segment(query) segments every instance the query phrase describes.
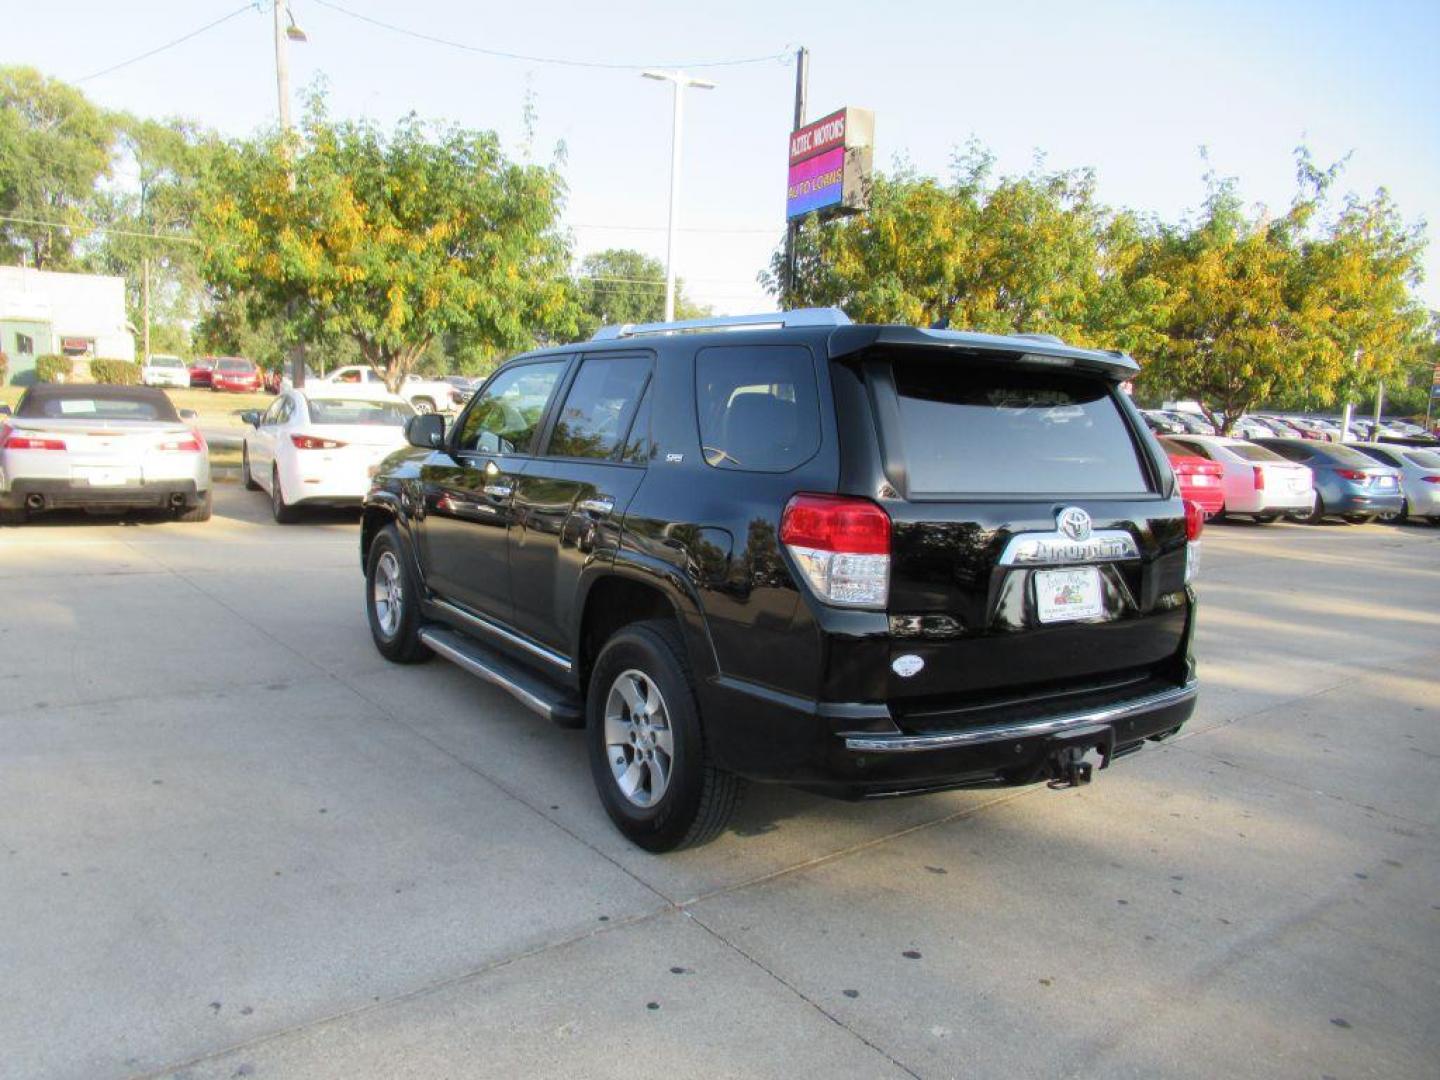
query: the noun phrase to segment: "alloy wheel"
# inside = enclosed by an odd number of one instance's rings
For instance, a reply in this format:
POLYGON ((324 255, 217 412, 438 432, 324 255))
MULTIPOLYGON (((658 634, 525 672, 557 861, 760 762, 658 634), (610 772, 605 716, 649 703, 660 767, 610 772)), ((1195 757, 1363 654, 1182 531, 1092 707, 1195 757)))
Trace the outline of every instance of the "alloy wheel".
POLYGON ((604 732, 608 763, 619 790, 630 803, 643 808, 654 807, 663 797, 668 787, 674 763, 674 740, 668 712, 658 686, 648 675, 636 669, 627 669, 615 678, 608 693, 604 713, 604 732))
POLYGON ((395 554, 391 551, 385 551, 377 561, 374 576, 372 599, 377 623, 384 637, 391 638, 397 633, 403 614, 403 588, 401 570, 395 554))

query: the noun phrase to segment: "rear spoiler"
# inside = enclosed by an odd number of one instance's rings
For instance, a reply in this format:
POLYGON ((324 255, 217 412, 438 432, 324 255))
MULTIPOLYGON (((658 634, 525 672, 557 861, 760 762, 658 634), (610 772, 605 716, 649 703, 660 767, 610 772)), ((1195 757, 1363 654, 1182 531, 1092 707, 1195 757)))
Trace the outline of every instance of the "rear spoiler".
POLYGON ((1065 368, 1095 372, 1117 382, 1132 379, 1140 373, 1139 365, 1127 354, 1117 351, 1087 349, 1071 346, 1050 335, 1002 335, 934 329, 923 329, 901 325, 852 325, 837 327, 827 340, 830 359, 837 359, 878 347, 897 349, 944 349, 964 357, 1005 355, 1018 363, 1050 368, 1065 368))

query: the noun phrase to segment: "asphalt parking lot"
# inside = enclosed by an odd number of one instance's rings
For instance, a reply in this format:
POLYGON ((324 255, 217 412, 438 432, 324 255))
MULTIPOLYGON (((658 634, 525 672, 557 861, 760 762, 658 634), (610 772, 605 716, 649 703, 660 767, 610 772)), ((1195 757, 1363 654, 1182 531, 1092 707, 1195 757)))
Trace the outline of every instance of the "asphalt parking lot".
POLYGON ((1124 760, 1086 790, 955 793, 866 805, 840 804, 781 789, 753 789, 733 829, 708 848, 656 857, 628 846, 610 826, 594 795, 579 734, 553 728, 448 664, 393 668, 374 653, 363 616, 354 518, 335 514, 287 529, 271 524, 265 498, 224 486, 208 525, 117 524, 79 518, 0 531, 0 1069, 4 1077, 911 1076, 1434 1077, 1440 1027, 1440 528, 1227 525, 1206 529, 1202 570, 1201 705, 1182 737, 1124 760))

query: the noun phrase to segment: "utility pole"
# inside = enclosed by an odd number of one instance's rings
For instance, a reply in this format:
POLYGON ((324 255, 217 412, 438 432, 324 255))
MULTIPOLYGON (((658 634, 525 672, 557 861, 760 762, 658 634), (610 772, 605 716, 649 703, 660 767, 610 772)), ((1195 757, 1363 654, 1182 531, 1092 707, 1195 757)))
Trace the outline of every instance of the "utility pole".
MULTIPOLYGON (((797 221, 787 219, 782 290, 782 308, 791 306, 795 289, 796 255, 795 249, 799 225, 797 221)), ((792 131, 804 125, 807 108, 809 55, 807 47, 799 47, 796 53, 796 72, 794 113, 792 131)))
MULTIPOLYGON (((292 129, 290 109, 288 47, 290 41, 305 42, 308 38, 296 23, 289 9, 289 0, 273 0, 275 58, 279 123, 281 139, 281 152, 289 162, 289 140, 292 129)), ((305 352, 303 344, 298 344, 292 351, 292 385, 297 389, 303 389, 305 382, 305 352)), ((287 307, 287 318, 293 326, 295 312, 293 299, 287 307)), ((296 186, 292 169, 289 176, 289 187, 293 191, 296 186)))
POLYGON ((1370 442, 1378 442, 1379 434, 1379 427, 1382 413, 1385 390, 1383 381, 1378 382, 1373 421, 1370 437, 1370 442))
POLYGON ((688 87, 700 89, 715 89, 713 82, 688 77, 685 72, 644 71, 641 76, 648 79, 672 82, 674 87, 672 142, 672 159, 670 183, 669 220, 667 232, 666 283, 664 311, 664 322, 673 321, 675 305, 675 249, 678 214, 678 196, 681 156, 684 89, 688 87))
POLYGON ((282 136, 287 136, 291 130, 287 23, 289 13, 288 0, 274 0, 274 39, 279 123, 282 136))
POLYGON ((148 364, 150 359, 150 334, 151 326, 149 258, 146 254, 142 259, 142 296, 143 344, 142 348, 143 364, 148 364))

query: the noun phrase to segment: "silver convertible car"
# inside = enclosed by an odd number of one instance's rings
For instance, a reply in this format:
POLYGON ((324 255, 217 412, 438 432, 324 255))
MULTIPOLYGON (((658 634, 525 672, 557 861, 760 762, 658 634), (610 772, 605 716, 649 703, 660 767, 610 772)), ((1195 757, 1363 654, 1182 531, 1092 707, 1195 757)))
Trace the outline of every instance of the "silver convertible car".
POLYGON ((162 390, 137 386, 36 384, 25 392, 11 415, 0 415, 0 523, 19 524, 32 514, 54 509, 79 508, 116 512, 145 508, 167 510, 181 521, 205 521, 211 517, 212 495, 208 450, 202 435, 186 422, 195 415, 181 416, 162 390))

